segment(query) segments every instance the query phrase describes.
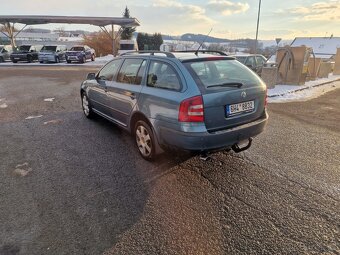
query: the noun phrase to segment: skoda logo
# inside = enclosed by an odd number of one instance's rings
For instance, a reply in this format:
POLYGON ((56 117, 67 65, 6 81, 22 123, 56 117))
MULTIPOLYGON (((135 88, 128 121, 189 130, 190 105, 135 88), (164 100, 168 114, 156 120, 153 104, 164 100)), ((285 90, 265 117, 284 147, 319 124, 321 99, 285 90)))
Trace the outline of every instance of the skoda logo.
POLYGON ((247 96, 247 93, 244 91, 241 92, 241 97, 244 98, 247 96))

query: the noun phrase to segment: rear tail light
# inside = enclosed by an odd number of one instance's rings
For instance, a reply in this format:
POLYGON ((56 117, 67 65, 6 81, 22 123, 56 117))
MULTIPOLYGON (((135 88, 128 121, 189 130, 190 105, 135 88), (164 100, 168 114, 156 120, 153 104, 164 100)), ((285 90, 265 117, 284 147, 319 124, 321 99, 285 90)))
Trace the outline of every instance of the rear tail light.
POLYGON ((204 122, 204 112, 203 101, 202 96, 196 96, 185 100, 181 102, 179 110, 179 114, 178 118, 179 122, 204 122))
POLYGON ((268 92, 266 87, 265 94, 265 109, 267 107, 268 101, 268 97, 267 92, 268 92))

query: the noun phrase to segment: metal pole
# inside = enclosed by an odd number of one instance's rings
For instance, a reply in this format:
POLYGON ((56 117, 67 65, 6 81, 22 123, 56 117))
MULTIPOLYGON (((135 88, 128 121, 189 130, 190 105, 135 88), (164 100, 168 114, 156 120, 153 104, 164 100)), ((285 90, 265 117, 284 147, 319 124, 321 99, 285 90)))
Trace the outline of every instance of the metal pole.
POLYGON ((258 10, 257 25, 256 33, 255 46, 255 54, 257 53, 258 41, 258 34, 259 24, 260 16, 261 4, 261 0, 259 0, 259 6, 258 10))

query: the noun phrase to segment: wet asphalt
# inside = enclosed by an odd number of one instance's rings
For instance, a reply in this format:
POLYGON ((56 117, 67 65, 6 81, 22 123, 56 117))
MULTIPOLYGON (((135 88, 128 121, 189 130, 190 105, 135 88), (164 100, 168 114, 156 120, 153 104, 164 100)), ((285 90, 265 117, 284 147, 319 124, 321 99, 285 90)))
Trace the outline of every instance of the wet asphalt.
POLYGON ((311 101, 268 105, 270 117, 266 131, 254 140, 253 146, 247 151, 239 154, 225 152, 215 153, 208 162, 184 153, 162 155, 154 162, 144 161, 138 154, 131 136, 100 117, 90 121, 83 116, 80 105, 79 88, 81 80, 97 67, 54 67, 0 67, 0 255, 35 254, 256 254, 340 254, 340 88, 311 101), (54 101, 43 101, 52 97, 54 101))

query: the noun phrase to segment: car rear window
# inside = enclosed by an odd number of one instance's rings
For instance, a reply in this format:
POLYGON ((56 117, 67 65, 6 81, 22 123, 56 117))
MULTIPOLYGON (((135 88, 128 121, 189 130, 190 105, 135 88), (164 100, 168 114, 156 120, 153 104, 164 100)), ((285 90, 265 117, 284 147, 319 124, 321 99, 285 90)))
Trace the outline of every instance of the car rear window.
POLYGON ((185 65, 189 70, 195 77, 193 78, 198 78, 205 88, 212 89, 216 85, 230 83, 241 83, 245 86, 249 85, 262 83, 261 79, 253 72, 247 68, 242 64, 236 60, 224 59, 210 59, 208 60, 196 61, 190 62, 186 62, 185 65))
POLYGON ((57 46, 45 46, 40 50, 43 51, 56 51, 57 46))
POLYGON ((84 47, 73 47, 72 46, 71 51, 84 51, 84 47))

